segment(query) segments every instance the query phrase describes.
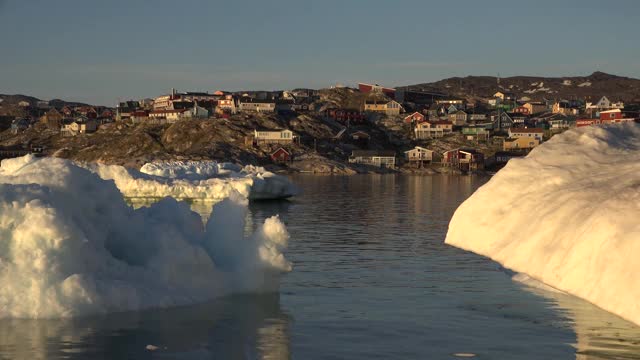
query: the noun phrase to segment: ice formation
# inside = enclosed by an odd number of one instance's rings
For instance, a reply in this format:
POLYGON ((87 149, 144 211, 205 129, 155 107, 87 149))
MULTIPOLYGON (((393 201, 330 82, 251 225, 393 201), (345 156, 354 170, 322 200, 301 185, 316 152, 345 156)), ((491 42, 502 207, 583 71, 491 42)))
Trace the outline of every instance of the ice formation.
POLYGON ((53 318, 190 304, 204 301, 233 292, 276 291, 280 273, 290 270, 291 266, 282 253, 287 244, 288 233, 277 217, 269 218, 248 239, 244 235, 247 200, 236 193, 213 207, 212 215, 204 227, 198 215, 190 211, 187 204, 168 198, 150 206, 135 210, 128 206, 112 181, 107 181, 67 160, 27 156, 2 161, 0 172, 0 318, 53 318))
POLYGON ((567 131, 533 150, 526 158, 513 160, 458 208, 451 221, 446 239, 446 243, 490 257, 510 269, 523 273, 554 288, 579 297, 637 324, 640 324, 640 283, 637 275, 640 270, 640 221, 640 129, 636 123, 601 127, 588 127, 567 131))
POLYGON ((178 199, 211 200, 218 201, 228 197, 236 191, 248 199, 278 199, 291 197, 297 193, 295 186, 285 177, 274 174, 260 167, 248 166, 242 167, 233 164, 210 162, 162 162, 146 164, 138 171, 115 165, 87 164, 83 166, 98 174, 102 179, 113 180, 124 196, 132 198, 160 198, 168 196, 178 199))

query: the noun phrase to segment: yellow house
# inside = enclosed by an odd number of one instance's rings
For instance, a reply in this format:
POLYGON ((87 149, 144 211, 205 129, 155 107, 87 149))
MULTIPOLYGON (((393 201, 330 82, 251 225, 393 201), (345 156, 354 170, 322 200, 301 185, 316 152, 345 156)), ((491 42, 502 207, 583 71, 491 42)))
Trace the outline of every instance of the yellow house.
POLYGON ((389 116, 399 115, 403 109, 400 103, 393 100, 388 101, 382 100, 366 100, 364 106, 364 112, 374 112, 383 113, 389 116))
POLYGON ((504 140, 503 147, 503 151, 511 150, 524 149, 531 149, 539 145, 540 141, 536 138, 520 137, 517 138, 509 138, 504 140))

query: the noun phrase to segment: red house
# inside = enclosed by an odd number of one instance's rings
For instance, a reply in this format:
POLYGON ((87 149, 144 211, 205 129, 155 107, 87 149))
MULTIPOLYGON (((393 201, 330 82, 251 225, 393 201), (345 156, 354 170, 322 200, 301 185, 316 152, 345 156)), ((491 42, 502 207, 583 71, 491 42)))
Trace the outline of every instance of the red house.
POLYGON ((601 111, 600 114, 600 118, 601 122, 607 121, 608 122, 612 122, 612 120, 622 119, 623 115, 620 109, 613 109, 615 110, 601 111))
POLYGON ((418 112, 415 112, 411 114, 404 118, 405 123, 418 123, 426 121, 425 115, 422 114, 418 112))
POLYGON ((271 160, 275 163, 285 163, 291 160, 291 155, 288 151, 281 147, 280 147, 270 155, 271 160))

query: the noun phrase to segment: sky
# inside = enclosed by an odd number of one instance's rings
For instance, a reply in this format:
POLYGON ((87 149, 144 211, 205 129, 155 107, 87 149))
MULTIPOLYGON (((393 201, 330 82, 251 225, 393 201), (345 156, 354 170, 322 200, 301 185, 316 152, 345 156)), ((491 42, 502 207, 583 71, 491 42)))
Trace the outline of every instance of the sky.
POLYGON ((440 1, 418 0, 271 0, 220 1, 216 0, 108 0, 0 0, 0 93, 32 95, 44 99, 58 98, 112 106, 119 100, 153 97, 168 93, 172 87, 181 91, 250 90, 279 90, 301 87, 320 88, 340 84, 352 86, 361 81, 394 86, 431 82, 454 76, 483 75, 582 76, 598 71, 640 78, 640 41, 639 36, 640 0, 544 0, 528 1, 476 0, 440 1))

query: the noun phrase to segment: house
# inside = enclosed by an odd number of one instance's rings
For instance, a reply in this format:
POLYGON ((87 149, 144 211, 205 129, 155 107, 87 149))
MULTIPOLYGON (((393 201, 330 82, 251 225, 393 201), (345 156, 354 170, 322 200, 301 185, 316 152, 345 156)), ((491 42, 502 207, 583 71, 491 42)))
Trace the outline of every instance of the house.
POLYGON ((280 129, 276 130, 268 129, 254 129, 253 143, 256 145, 265 144, 271 144, 275 143, 280 144, 288 144, 293 142, 294 138, 293 132, 287 129, 280 129))
POLYGON ((449 121, 455 126, 462 126, 466 124, 468 118, 467 113, 461 110, 449 114, 448 117, 449 121))
POLYGON ((16 119, 12 121, 10 128, 12 133, 15 134, 19 133, 29 128, 30 126, 30 122, 28 119, 24 118, 19 118, 21 119, 16 119))
POLYGON ((502 91, 497 91, 493 96, 493 98, 499 98, 502 102, 516 99, 516 95, 514 93, 510 92, 502 91))
POLYGON ((154 119, 164 119, 169 122, 175 122, 182 119, 186 117, 185 114, 187 111, 187 109, 181 109, 179 110, 156 110, 149 112, 149 118, 154 119))
POLYGON ((434 121, 430 122, 432 126, 436 128, 437 129, 442 129, 445 135, 453 132, 453 124, 449 121, 443 120, 445 121, 434 121))
POLYGON ((628 122, 634 122, 635 118, 631 117, 627 117, 620 109, 612 109, 614 110, 600 111, 600 124, 610 124, 628 122))
POLYGON ((46 112, 40 119, 40 123, 44 124, 47 128, 52 129, 59 130, 62 125, 63 115, 59 111, 54 108, 46 112))
POLYGON ((98 127, 98 123, 96 119, 81 116, 69 123, 63 125, 62 131, 63 135, 68 136, 74 136, 79 134, 83 134, 92 133, 96 131, 98 127))
POLYGON ((531 113, 529 108, 524 106, 518 106, 513 109, 512 112, 518 114, 530 115, 531 113))
POLYGON ((370 135, 363 131, 356 131, 350 135, 353 142, 355 144, 361 148, 365 148, 368 147, 370 139, 370 135))
POLYGON ((492 117, 493 129, 497 131, 505 131, 510 128, 514 126, 514 121, 506 112, 500 111, 499 111, 497 115, 493 115, 492 117))
POLYGON ((399 103, 394 100, 377 100, 365 100, 364 109, 365 112, 373 112, 387 114, 385 115, 389 116, 399 115, 403 109, 400 103, 399 103))
POLYGON ((572 106, 570 102, 566 101, 558 101, 560 102, 555 102, 552 107, 552 112, 554 113, 566 115, 578 115, 579 111, 579 108, 572 106))
POLYGON ((415 112, 404 118, 404 122, 407 123, 417 123, 426 121, 425 115, 419 112, 415 112))
POLYGON ((92 107, 84 106, 76 109, 76 113, 84 117, 92 119, 96 119, 98 115, 97 110, 92 107))
POLYGON ((444 129, 436 127, 432 122, 424 122, 416 124, 414 130, 415 138, 420 140, 436 138, 440 138, 444 136, 444 129))
POLYGON ((601 111, 598 118, 576 119, 576 127, 581 127, 588 126, 620 123, 629 122, 636 122, 635 118, 630 117, 626 117, 624 113, 619 109, 612 109, 614 110, 601 111))
POLYGON ((275 163, 285 163, 290 161, 291 159, 291 154, 285 149, 281 147, 279 147, 276 151, 272 152, 270 156, 271 160, 275 163))
POLYGON ((275 100, 269 99, 261 99, 246 97, 242 97, 239 101, 239 110, 243 112, 275 112, 276 106, 275 100))
POLYGON ((557 130, 566 129, 570 128, 570 123, 564 118, 552 118, 547 121, 551 130, 557 130))
POLYGON ((586 102, 586 110, 595 110, 600 111, 614 109, 624 109, 624 103, 620 101, 616 102, 610 101, 606 96, 602 96, 596 103, 586 102))
POLYGON ((414 130, 416 140, 417 139, 425 139, 440 138, 447 134, 452 133, 453 129, 453 124, 449 121, 427 121, 429 122, 418 123, 414 130))
POLYGON ((484 154, 474 149, 455 149, 444 152, 442 162, 445 165, 458 168, 464 171, 480 170, 484 168, 484 154))
POLYGON ((528 116, 521 114, 516 114, 513 113, 508 115, 512 118, 514 124, 513 127, 524 127, 527 122, 527 121, 529 118, 528 116))
POLYGON ((503 151, 513 150, 526 149, 531 149, 539 145, 541 141, 536 138, 532 137, 511 137, 504 140, 503 145, 503 151))
POLYGON ((488 140, 490 136, 490 132, 488 128, 482 125, 467 125, 462 128, 462 133, 467 140, 484 141, 488 140))
POLYGON ((395 156, 395 151, 379 150, 354 150, 351 155, 349 159, 349 163, 361 164, 366 165, 374 166, 384 168, 395 168, 396 159, 395 156))
POLYGON ((599 125, 600 123, 600 119, 577 119, 576 122, 576 127, 582 127, 586 126, 599 125))
POLYGON ((532 138, 536 139, 541 142, 543 140, 544 130, 539 128, 509 128, 508 133, 509 137, 514 138, 520 138, 518 137, 527 138, 532 138))
POLYGON ((70 106, 66 105, 65 106, 64 105, 60 111, 65 117, 69 117, 74 115, 74 111, 73 110, 70 106))
POLYGON ((404 151, 405 157, 409 162, 411 164, 423 165, 424 164, 431 164, 434 159, 434 151, 425 148, 423 147, 417 146, 413 149, 405 152, 404 151))
POLYGON ((486 114, 468 114, 468 117, 467 122, 472 123, 480 123, 485 122, 487 118, 486 114))
POLYGON ((528 102, 521 106, 525 108, 528 110, 528 114, 535 114, 542 113, 546 111, 547 111, 547 107, 545 103, 537 102, 528 102))
POLYGON ((396 89, 394 88, 389 88, 381 86, 377 84, 373 84, 359 83, 358 86, 360 92, 365 93, 382 93, 386 95, 392 99, 395 99, 396 93, 396 89))

